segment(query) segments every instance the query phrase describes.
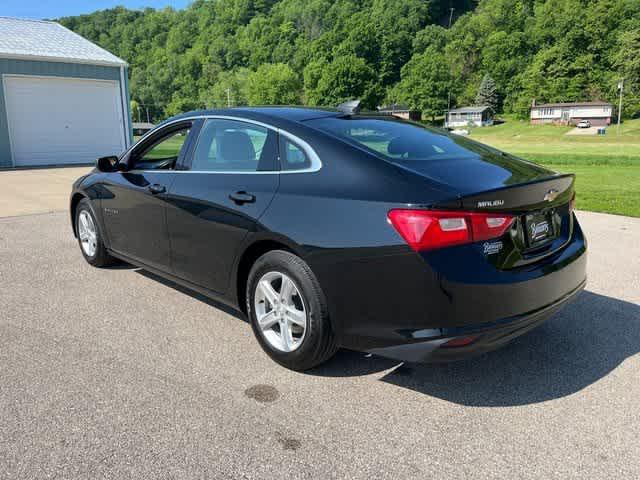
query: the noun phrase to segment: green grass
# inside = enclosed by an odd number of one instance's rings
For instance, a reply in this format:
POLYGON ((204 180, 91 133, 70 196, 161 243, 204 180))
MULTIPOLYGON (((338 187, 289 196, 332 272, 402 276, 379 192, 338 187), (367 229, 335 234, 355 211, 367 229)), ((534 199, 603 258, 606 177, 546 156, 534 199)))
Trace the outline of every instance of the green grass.
MULTIPOLYGON (((186 139, 186 135, 176 135, 155 146, 152 150, 146 153, 145 158, 149 160, 154 159, 159 159, 177 156, 183 144, 186 139)), ((135 144, 141 137, 134 136, 134 142, 135 144)))
POLYGON ((626 121, 620 128, 620 134, 616 135, 616 126, 610 126, 605 136, 569 136, 565 135, 572 127, 545 125, 531 125, 526 121, 507 119, 506 123, 490 127, 473 129, 470 136, 474 139, 518 156, 541 164, 559 172, 576 174, 577 208, 587 210, 640 217, 640 119, 626 121))

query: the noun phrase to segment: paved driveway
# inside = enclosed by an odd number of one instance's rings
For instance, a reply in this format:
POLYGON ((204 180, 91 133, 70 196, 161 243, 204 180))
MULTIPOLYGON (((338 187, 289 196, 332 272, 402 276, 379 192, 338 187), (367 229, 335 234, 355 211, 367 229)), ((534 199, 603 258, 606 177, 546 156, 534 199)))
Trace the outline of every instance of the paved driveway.
POLYGON ((598 128, 600 127, 594 126, 593 126, 589 128, 580 128, 576 127, 571 130, 570 130, 564 135, 592 136, 598 134, 598 128))
POLYGON ((72 183, 80 176, 91 171, 92 167, 70 167, 39 169, 11 170, 0 171, 0 217, 59 211, 69 209, 69 197, 72 183))
POLYGON ((93 269, 84 262, 69 228, 66 212, 0 219, 0 478, 448 478, 640 478, 640 220, 599 214, 579 213, 590 240, 589 287, 576 301, 543 326, 501 350, 467 362, 445 365, 407 366, 379 358, 341 351, 331 363, 305 375, 278 367, 261 352, 246 322, 205 299, 134 268, 93 269))

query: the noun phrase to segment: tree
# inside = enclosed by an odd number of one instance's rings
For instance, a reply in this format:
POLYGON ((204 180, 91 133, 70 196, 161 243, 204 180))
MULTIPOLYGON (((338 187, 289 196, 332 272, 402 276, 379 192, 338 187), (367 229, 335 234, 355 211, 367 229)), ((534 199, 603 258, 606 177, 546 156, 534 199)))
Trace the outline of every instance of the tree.
POLYGON ((494 80, 487 74, 485 74, 481 81, 475 101, 476 105, 481 106, 488 106, 492 113, 496 113, 498 109, 499 100, 494 80))
POLYGON ((331 63, 317 62, 309 64, 304 73, 305 83, 305 93, 307 102, 312 105, 334 106, 351 99, 360 99, 363 106, 370 109, 375 108, 382 96, 381 90, 376 83, 376 75, 372 68, 361 58, 354 55, 346 55, 335 58, 331 63))
POLYGON ((130 100, 130 105, 131 115, 134 121, 141 121, 142 116, 142 112, 141 108, 139 104, 136 100, 130 100))
POLYGON ((419 110, 434 120, 436 116, 442 115, 448 107, 448 95, 452 84, 450 70, 444 55, 433 46, 428 48, 422 53, 413 56, 407 64, 401 69, 401 80, 392 95, 400 101, 407 104, 410 108, 419 110))
POLYGON ((281 63, 275 64, 263 64, 256 71, 249 74, 247 79, 246 88, 246 97, 250 105, 295 105, 300 103, 301 95, 301 86, 299 78, 287 64, 281 63))
MULTIPOLYGON (((627 116, 631 117, 640 115, 640 54, 640 28, 633 30, 623 32, 619 38, 619 49, 614 58, 615 65, 617 69, 619 77, 624 77, 624 102, 623 113, 627 116)), ((613 83, 617 84, 617 79, 613 79, 613 83)))
POLYGON ((624 115, 640 115, 640 54, 640 0, 358 0, 193 0, 186 9, 128 10, 123 6, 59 20, 62 24, 129 62, 131 97, 156 121, 186 109, 202 106, 226 106, 228 95, 233 105, 270 102, 333 105, 347 99, 360 98, 368 108, 376 107, 385 92, 390 100, 424 106, 427 115, 439 115, 446 107, 449 94, 463 103, 473 102, 485 73, 494 80, 500 110, 527 115, 532 98, 542 101, 618 100, 616 86, 621 76, 625 78, 624 115), (287 64, 282 73, 262 65, 287 64), (446 30, 451 8, 455 8, 453 25, 446 30), (266 78, 267 91, 261 92, 258 86, 266 78), (252 84, 246 83, 251 72, 252 84))
POLYGON ((246 90, 246 85, 249 72, 247 69, 241 68, 235 71, 224 71, 219 73, 212 82, 212 85, 203 89, 200 95, 201 100, 207 108, 224 108, 228 106, 238 106, 247 105, 246 90))

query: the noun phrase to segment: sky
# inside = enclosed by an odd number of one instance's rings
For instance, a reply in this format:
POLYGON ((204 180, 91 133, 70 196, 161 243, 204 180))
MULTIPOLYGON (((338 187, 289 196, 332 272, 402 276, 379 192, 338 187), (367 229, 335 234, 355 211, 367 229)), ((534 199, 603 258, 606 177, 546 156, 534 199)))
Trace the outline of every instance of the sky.
POLYGON ((76 15, 114 7, 120 5, 130 8, 135 9, 147 7, 162 8, 169 6, 176 8, 184 8, 191 0, 0 0, 0 16, 5 16, 36 19, 52 19, 64 16, 76 15))

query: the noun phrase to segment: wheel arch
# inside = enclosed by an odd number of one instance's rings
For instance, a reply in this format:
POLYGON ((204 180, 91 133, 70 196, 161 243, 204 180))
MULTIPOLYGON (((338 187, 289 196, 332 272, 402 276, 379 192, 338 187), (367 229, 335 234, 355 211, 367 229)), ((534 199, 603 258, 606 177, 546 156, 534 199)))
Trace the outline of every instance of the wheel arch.
POLYGON ((77 206, 81 200, 88 197, 82 193, 76 191, 72 196, 70 204, 70 216, 74 237, 78 238, 77 237, 76 216, 77 206))
POLYGON ((259 257, 270 251, 277 250, 284 250, 303 258, 303 253, 301 248, 286 238, 278 237, 265 237, 255 239, 246 245, 239 257, 235 271, 235 290, 232 294, 236 300, 239 308, 243 313, 247 313, 245 297, 248 276, 252 266, 259 257))

